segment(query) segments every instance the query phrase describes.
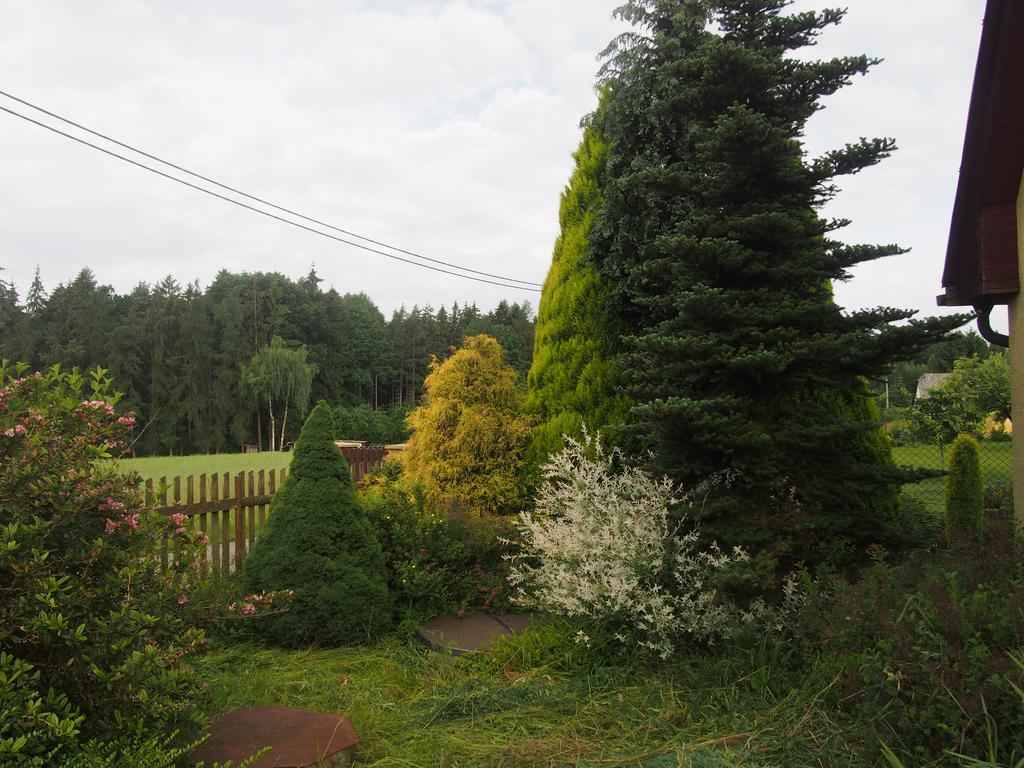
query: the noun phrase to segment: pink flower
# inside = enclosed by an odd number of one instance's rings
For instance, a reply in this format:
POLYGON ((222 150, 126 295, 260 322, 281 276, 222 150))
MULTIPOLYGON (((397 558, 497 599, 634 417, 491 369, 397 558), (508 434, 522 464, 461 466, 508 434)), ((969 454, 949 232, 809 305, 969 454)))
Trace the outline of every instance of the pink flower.
POLYGON ((177 604, 179 605, 183 605, 187 603, 188 603, 188 599, 186 595, 182 594, 177 599, 177 604))
POLYGON ((246 602, 241 612, 245 615, 250 615, 252 614, 257 610, 253 604, 246 602))
POLYGON ((120 524, 109 518, 107 518, 105 522, 105 532, 109 534, 114 532, 120 524))
POLYGON ((9 428, 3 432, 4 435, 8 437, 13 437, 15 436, 15 432, 13 428, 9 428))
POLYGON ((236 603, 232 602, 227 605, 227 610, 230 612, 234 612, 236 607, 236 603))
POLYGON ((180 513, 174 513, 169 515, 169 519, 177 526, 181 526, 187 519, 187 515, 180 513))
POLYGON ((135 417, 131 415, 123 415, 117 419, 117 423, 122 426, 130 428, 135 426, 136 422, 135 417))
POLYGON ((127 515, 123 518, 123 522, 133 531, 139 529, 139 516, 138 513, 127 515))
POLYGON ((209 543, 209 537, 205 534, 201 533, 197 535, 196 540, 199 543, 204 545, 209 543))

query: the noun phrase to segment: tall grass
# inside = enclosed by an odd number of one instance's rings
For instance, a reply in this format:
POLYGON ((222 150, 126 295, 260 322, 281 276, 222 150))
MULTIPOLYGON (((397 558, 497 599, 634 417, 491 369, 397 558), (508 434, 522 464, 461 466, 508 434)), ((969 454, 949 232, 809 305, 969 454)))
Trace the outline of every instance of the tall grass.
POLYGON ((340 713, 352 723, 360 737, 358 765, 380 768, 454 766, 494 767, 625 766, 664 768, 671 766, 863 766, 858 734, 821 703, 832 681, 791 671, 784 661, 754 652, 694 656, 656 670, 625 666, 566 671, 550 652, 530 652, 531 634, 483 656, 455 657, 434 653, 412 641, 389 640, 380 645, 329 650, 278 651, 245 644, 222 647, 201 661, 201 672, 208 685, 210 713, 234 706, 287 705, 340 713))

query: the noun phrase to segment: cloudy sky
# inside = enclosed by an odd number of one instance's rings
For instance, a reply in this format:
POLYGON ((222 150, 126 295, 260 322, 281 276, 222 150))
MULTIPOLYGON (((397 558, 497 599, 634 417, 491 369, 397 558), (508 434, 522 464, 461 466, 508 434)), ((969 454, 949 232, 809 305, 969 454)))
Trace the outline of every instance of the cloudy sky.
MULTIPOLYGON (((593 108, 596 55, 623 26, 610 17, 617 0, 200 0, 0 1, 0 89, 198 172, 326 222, 434 258, 527 281, 543 281, 557 229, 557 200, 571 170, 580 117, 593 108)), ((219 270, 273 270, 298 278, 315 263, 319 275, 340 291, 365 291, 387 312, 402 305, 474 300, 487 309, 503 298, 536 300, 537 294, 477 283, 408 266, 303 232, 169 182, 0 112, 0 265, 24 294, 37 263, 50 289, 87 266, 118 291, 168 275, 206 285, 219 270)), ((859 268, 853 281, 838 288, 838 301, 850 309, 885 304, 934 314, 985 0, 848 0, 848 20, 821 40, 816 57, 867 52, 886 61, 829 102, 810 126, 806 143, 813 154, 862 136, 893 136, 902 148, 893 159, 843 183, 844 191, 826 213, 855 220, 843 237, 856 242, 899 242, 913 253, 859 268)), ((0 105, 57 124, 2 96, 0 105)), ((822 7, 820 2, 797 0, 797 8, 822 7)))

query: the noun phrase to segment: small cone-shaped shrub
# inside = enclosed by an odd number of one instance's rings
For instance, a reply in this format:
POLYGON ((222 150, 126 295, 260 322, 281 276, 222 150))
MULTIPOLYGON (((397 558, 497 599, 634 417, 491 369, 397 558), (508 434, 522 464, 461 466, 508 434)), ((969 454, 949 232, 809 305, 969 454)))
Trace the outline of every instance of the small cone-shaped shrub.
POLYGON ((333 441, 333 418, 328 404, 321 402, 310 414, 296 443, 289 476, 271 503, 271 515, 245 563, 247 589, 254 592, 290 589, 295 593, 287 611, 260 619, 259 632, 270 642, 291 646, 311 644, 332 645, 350 643, 372 637, 388 626, 391 616, 384 557, 373 527, 358 502, 348 466, 333 441))
POLYGON ((949 475, 946 481, 946 495, 945 518, 947 538, 951 540, 962 537, 977 538, 982 534, 984 520, 984 503, 982 477, 980 465, 979 448, 976 440, 968 435, 962 434, 954 442, 950 454, 949 475))

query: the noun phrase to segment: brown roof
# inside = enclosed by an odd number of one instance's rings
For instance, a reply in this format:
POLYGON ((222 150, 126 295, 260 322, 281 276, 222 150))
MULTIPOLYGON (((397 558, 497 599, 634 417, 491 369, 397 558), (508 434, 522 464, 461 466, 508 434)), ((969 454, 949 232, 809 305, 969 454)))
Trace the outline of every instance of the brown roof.
POLYGON ((1019 290, 1017 257, 1016 202, 1024 169, 1024 0, 988 0, 968 117, 964 149, 942 281, 945 293, 937 298, 940 305, 963 306, 991 303, 1007 303, 1019 290))

